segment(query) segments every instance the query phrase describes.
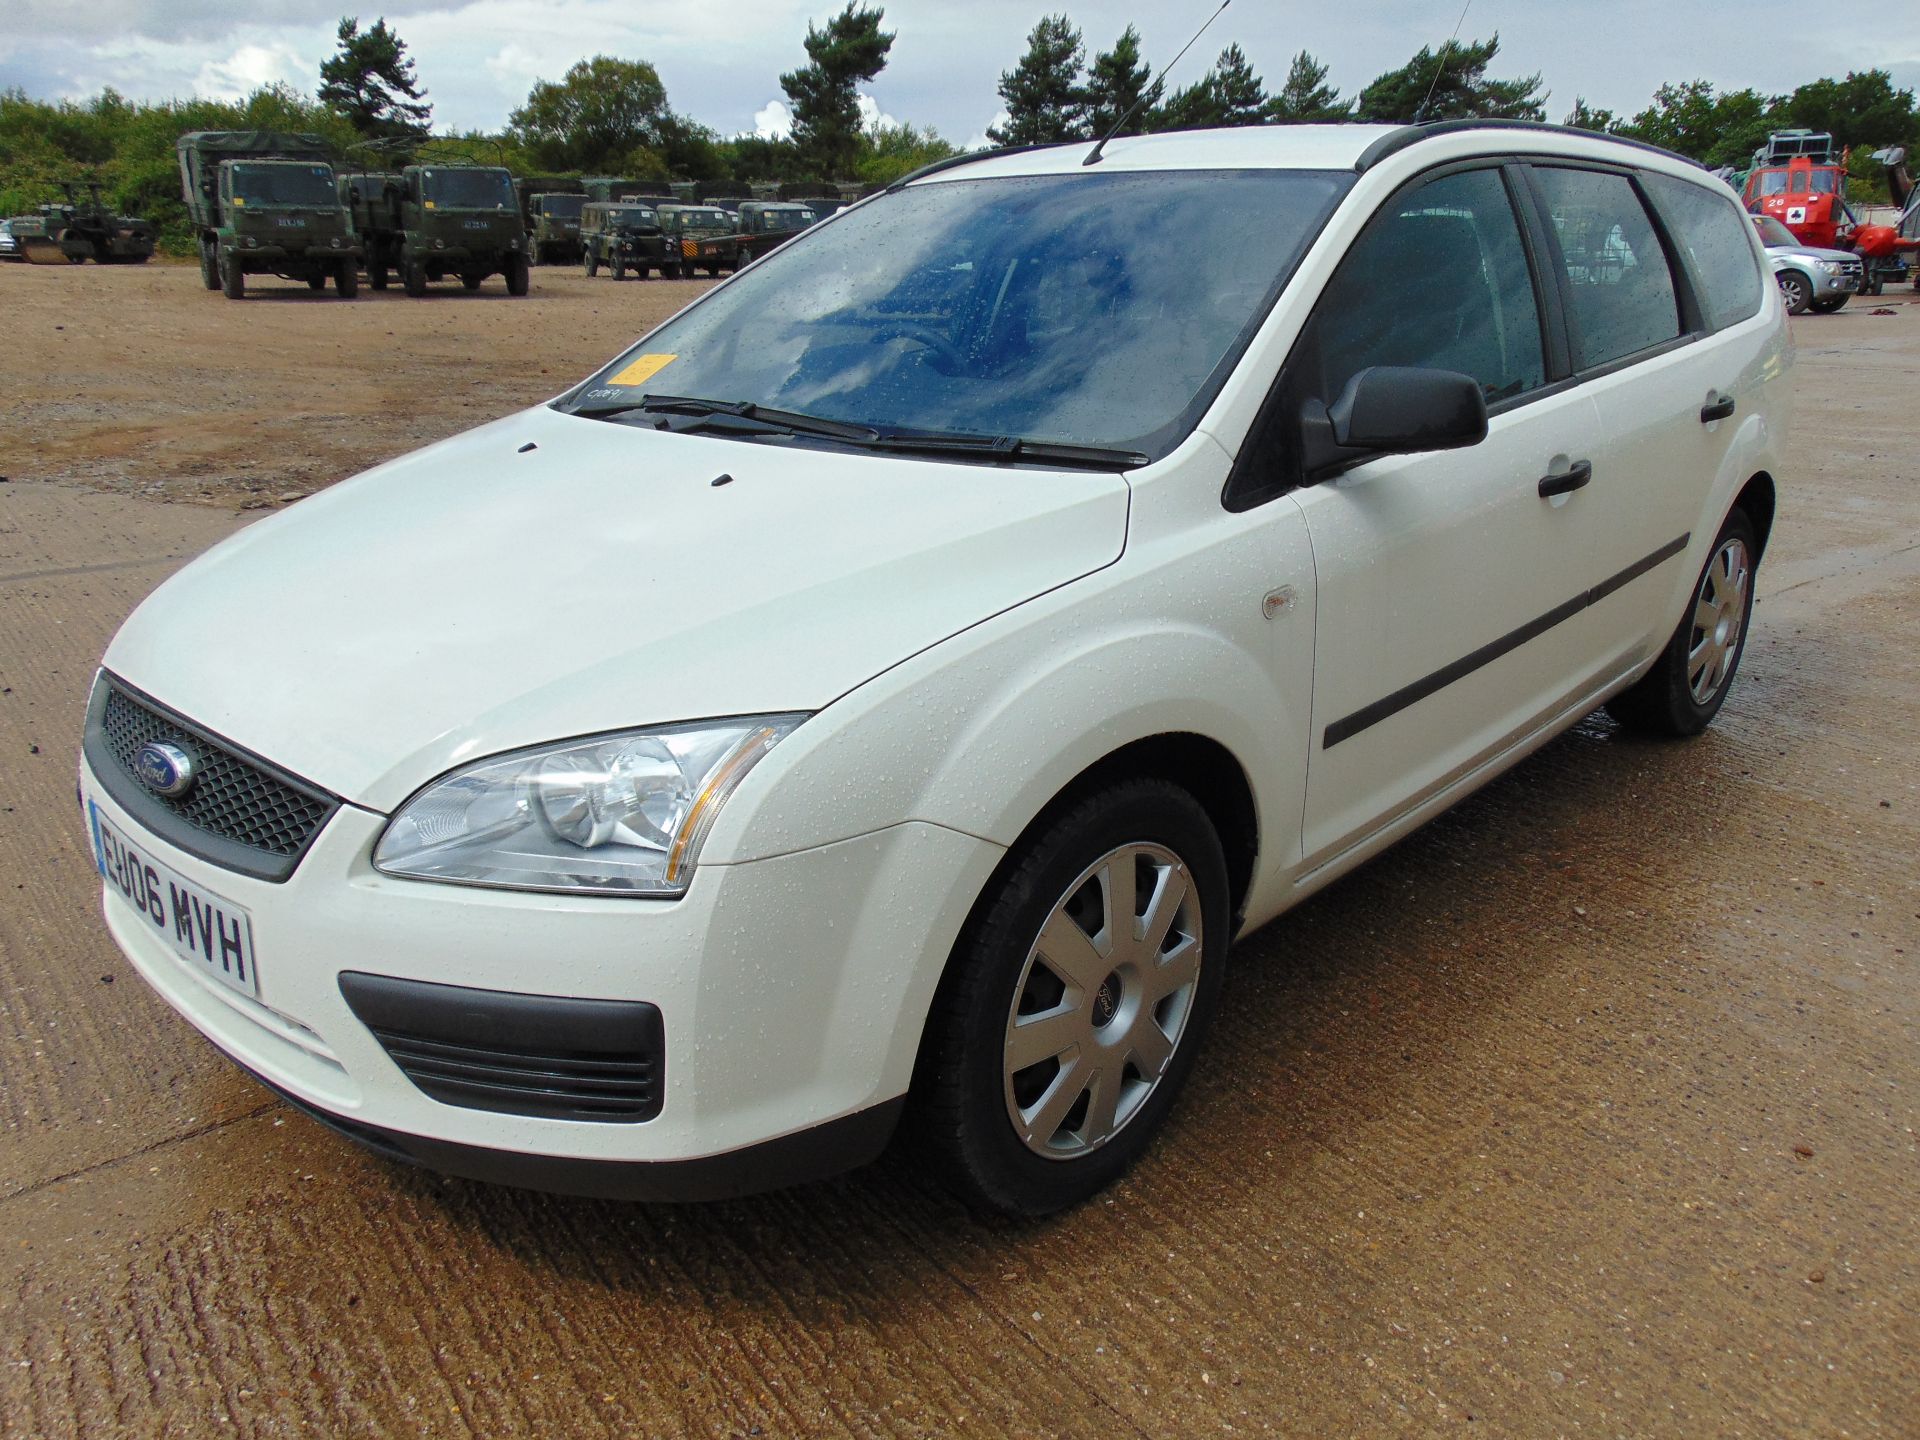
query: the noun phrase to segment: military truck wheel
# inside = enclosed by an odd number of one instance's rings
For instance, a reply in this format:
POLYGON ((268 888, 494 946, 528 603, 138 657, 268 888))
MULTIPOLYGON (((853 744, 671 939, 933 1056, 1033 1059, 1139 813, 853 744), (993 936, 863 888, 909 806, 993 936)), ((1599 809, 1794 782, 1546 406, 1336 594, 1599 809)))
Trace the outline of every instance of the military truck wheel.
POLYGON ((509 258, 506 273, 506 280, 509 296, 524 297, 528 292, 529 285, 528 262, 524 256, 516 255, 509 258))
POLYGON ((426 295, 427 277, 425 268, 421 263, 408 261, 403 264, 402 271, 404 289, 408 296, 417 298, 426 295))
POLYGON ((596 254, 590 251, 584 255, 582 262, 583 272, 589 279, 597 276, 599 266, 596 254))
POLYGON ((324 290, 328 281, 327 275, 323 272, 318 272, 307 277, 306 283, 310 291, 317 292, 324 290))
POLYGON ((612 279, 617 282, 624 281, 627 277, 627 269, 623 259, 617 258, 612 261, 612 279))
POLYGON ((368 278, 371 288, 377 291, 384 291, 388 288, 389 276, 386 266, 377 264, 369 266, 368 278))
POLYGON ((469 271, 461 273, 461 280, 464 288, 469 291, 478 291, 485 277, 481 273, 469 271))
POLYGON ((200 262, 201 274, 204 286, 209 292, 221 289, 221 282, 216 249, 209 241, 202 239, 200 243, 200 262))
POLYGON ((339 298, 349 300, 357 296, 359 285, 359 278, 356 264, 351 260, 342 260, 335 274, 335 288, 339 298))
POLYGON ((239 300, 245 297, 245 276, 237 256, 228 256, 222 260, 220 267, 223 293, 229 300, 239 300))

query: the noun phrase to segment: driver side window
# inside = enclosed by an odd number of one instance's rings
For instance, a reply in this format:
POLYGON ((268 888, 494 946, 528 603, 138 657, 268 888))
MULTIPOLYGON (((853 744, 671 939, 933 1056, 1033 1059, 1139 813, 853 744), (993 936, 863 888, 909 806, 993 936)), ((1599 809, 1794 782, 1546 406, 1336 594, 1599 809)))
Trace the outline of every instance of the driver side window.
POLYGON ((1265 414, 1235 479, 1239 509, 1301 482, 1300 419, 1309 401, 1331 404, 1356 372, 1372 366, 1410 366, 1462 372, 1478 382, 1489 406, 1539 388, 1548 380, 1540 314, 1520 227, 1502 174, 1495 168, 1450 173, 1403 189, 1385 204, 1354 243, 1315 305, 1314 313, 1282 370, 1277 401, 1265 414))

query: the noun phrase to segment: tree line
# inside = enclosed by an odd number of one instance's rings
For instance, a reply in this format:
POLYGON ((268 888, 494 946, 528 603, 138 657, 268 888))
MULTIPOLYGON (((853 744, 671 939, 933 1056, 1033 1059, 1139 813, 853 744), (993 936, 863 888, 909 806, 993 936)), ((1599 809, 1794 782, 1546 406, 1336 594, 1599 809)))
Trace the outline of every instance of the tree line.
MULTIPOLYGON (((863 122, 858 91, 884 71, 894 40, 881 8, 851 0, 806 34, 803 62, 778 77, 793 121, 785 137, 725 136, 672 107, 657 69, 645 60, 599 55, 583 59, 556 80, 538 80, 499 132, 432 133, 432 105, 404 41, 382 18, 370 27, 343 16, 313 94, 271 84, 236 102, 191 99, 137 104, 108 89, 86 102, 41 103, 16 90, 0 92, 0 215, 23 213, 58 195, 57 181, 83 174, 100 180, 115 207, 155 220, 168 249, 190 248, 173 149, 178 135, 192 129, 277 129, 320 133, 346 164, 381 170, 416 160, 505 164, 519 173, 581 172, 661 179, 762 181, 849 180, 882 183, 958 151, 929 127, 863 122)), ((1464 118, 1547 119, 1540 74, 1498 78, 1499 37, 1424 47, 1347 98, 1328 82, 1328 67, 1305 49, 1294 56, 1278 89, 1271 92, 1238 43, 1226 46, 1202 76, 1175 90, 1151 73, 1134 26, 1089 59, 1082 31, 1063 13, 1042 17, 997 87, 1005 114, 987 133, 994 145, 1054 143, 1104 135, 1229 126, 1354 121, 1406 123, 1464 118)), ((1576 99, 1563 124, 1657 143, 1711 167, 1743 163, 1771 130, 1793 126, 1829 131, 1854 148, 1920 141, 1920 110, 1911 89, 1895 89, 1888 71, 1878 69, 1811 81, 1782 96, 1745 89, 1718 91, 1704 79, 1663 84, 1645 109, 1623 117, 1576 99)), ((1870 194, 1880 177, 1861 175, 1855 185, 1870 194)))

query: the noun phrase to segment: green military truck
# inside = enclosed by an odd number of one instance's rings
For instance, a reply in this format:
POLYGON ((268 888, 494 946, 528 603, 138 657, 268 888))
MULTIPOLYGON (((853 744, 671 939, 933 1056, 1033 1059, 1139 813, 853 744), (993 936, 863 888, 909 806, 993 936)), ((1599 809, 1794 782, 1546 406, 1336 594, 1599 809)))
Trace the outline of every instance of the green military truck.
POLYGON ((673 193, 670 182, 637 178, 606 176, 587 176, 579 184, 591 201, 615 201, 632 198, 672 199, 673 193))
POLYGON ((664 274, 679 273, 678 257, 661 227, 656 205, 650 201, 627 200, 614 202, 592 201, 583 208, 581 222, 584 273, 590 278, 596 276, 601 265, 609 268, 615 281, 623 280, 631 273, 644 280, 654 268, 664 274))
POLYGON ((738 269, 776 248, 817 221, 821 216, 807 203, 752 200, 741 203, 739 214, 739 230, 735 240, 734 268, 738 269))
POLYGON ((157 237, 155 227, 147 219, 116 214, 103 200, 99 181, 62 181, 66 202, 39 206, 39 232, 20 235, 20 257, 39 264, 78 264, 90 259, 100 264, 145 263, 154 253, 157 237))
POLYGON ((709 275, 719 275, 722 270, 736 268, 738 251, 736 221, 727 211, 711 205, 664 203, 657 208, 662 230, 668 237, 679 261, 677 269, 666 272, 671 276, 694 277, 698 267, 705 267, 709 275))
POLYGON ((493 274, 504 277, 509 294, 523 297, 528 291, 528 243, 510 173, 502 167, 431 164, 408 166, 396 175, 376 174, 342 176, 338 182, 342 201, 348 205, 363 253, 369 284, 384 291, 391 273, 399 276, 409 297, 425 295, 427 284, 456 276, 468 290, 476 290, 493 274))
POLYGON ((584 193, 539 193, 528 196, 530 257, 533 264, 554 264, 571 263, 582 258, 580 227, 582 211, 588 200, 584 193))
POLYGON ((244 298, 246 275, 268 274, 308 283, 310 290, 322 290, 331 278, 341 299, 357 295, 360 252, 347 209, 340 203, 324 143, 318 136, 259 131, 200 131, 180 136, 177 147, 185 203, 198 235, 202 277, 207 289, 222 289, 230 300, 244 298))

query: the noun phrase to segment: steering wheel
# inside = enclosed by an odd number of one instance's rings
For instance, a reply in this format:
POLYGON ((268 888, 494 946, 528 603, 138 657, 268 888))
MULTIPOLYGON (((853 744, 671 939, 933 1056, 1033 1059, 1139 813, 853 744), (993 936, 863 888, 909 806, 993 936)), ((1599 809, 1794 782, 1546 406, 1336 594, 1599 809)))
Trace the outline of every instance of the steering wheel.
POLYGON ((967 359, 963 351, 948 337, 933 326, 920 322, 895 320, 873 337, 878 342, 903 339, 921 346, 931 353, 943 373, 952 374, 958 373, 966 367, 967 359))

